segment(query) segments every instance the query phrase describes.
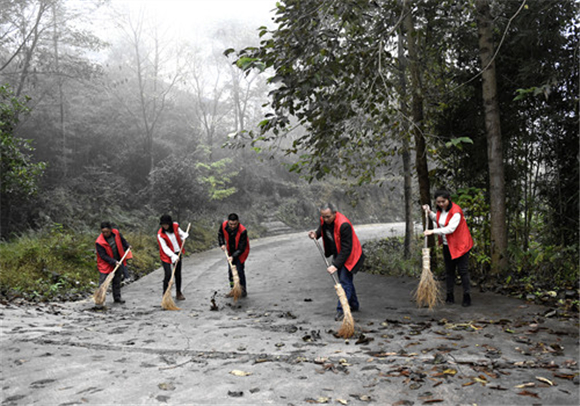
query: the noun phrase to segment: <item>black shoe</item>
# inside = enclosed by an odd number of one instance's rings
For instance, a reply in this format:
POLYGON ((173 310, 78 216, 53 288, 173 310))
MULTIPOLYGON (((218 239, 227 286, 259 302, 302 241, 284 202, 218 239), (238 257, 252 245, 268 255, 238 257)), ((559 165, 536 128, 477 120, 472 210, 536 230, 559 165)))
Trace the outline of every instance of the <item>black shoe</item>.
POLYGON ((445 302, 447 304, 454 304, 454 294, 452 293, 448 293, 445 302))
POLYGON ((122 304, 126 303, 126 301, 122 299, 114 299, 114 303, 117 303, 122 304))
POLYGON ((343 320, 344 316, 344 314, 342 310, 341 310, 337 311, 337 312, 335 316, 335 321, 339 321, 343 320))
POLYGON ((462 305, 463 307, 467 307, 471 305, 471 299, 470 294, 464 294, 463 296, 463 300, 462 305))
POLYGON ((247 297, 247 291, 244 289, 242 292, 242 296, 243 298, 247 297))

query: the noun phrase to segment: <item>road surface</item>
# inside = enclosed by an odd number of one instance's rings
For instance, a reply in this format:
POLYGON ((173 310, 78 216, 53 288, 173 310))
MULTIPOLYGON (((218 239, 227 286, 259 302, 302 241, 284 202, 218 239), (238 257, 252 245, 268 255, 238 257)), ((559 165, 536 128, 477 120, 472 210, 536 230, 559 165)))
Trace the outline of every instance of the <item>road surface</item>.
MULTIPOLYGON (((417 308, 411 299, 416 280, 358 273, 354 279, 362 309, 355 314, 357 333, 351 340, 337 339, 333 333, 341 326, 334 318, 337 296, 315 244, 303 232, 252 241, 247 267, 248 297, 235 303, 224 296, 229 290, 224 254, 217 248, 185 258, 183 270, 183 292, 187 300, 178 303, 181 311, 165 311, 160 307, 163 273, 162 268, 122 289, 125 305, 114 305, 109 292, 106 310, 98 312, 89 298, 82 302, 0 307, 2 360, 1 367, 1 405, 99 405, 111 404, 266 405, 337 404, 414 405, 425 404, 530 405, 578 405, 578 318, 565 318, 550 309, 491 293, 473 292, 473 307, 442 305, 432 311, 417 308), (210 311, 214 296, 219 310, 210 311)), ((354 227, 362 241, 401 233, 402 223, 354 227)))

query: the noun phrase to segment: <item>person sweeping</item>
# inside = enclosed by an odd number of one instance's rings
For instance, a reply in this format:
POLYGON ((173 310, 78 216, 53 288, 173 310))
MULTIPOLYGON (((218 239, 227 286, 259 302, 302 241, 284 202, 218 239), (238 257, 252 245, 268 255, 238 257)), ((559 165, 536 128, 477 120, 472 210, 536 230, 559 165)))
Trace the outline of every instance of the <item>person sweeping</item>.
POLYGON ((179 260, 180 248, 182 245, 182 241, 188 238, 189 234, 180 229, 178 222, 173 222, 171 215, 166 214, 161 216, 160 221, 160 228, 157 235, 161 259, 164 271, 163 292, 166 292, 173 273, 176 289, 176 300, 186 300, 181 289, 182 285, 181 270, 183 262, 179 260), (172 264, 176 264, 174 272, 172 269, 172 264))
POLYGON ((127 259, 133 258, 129 250, 131 247, 122 235, 118 229, 112 227, 111 222, 105 221, 100 224, 101 233, 95 241, 95 245, 97 256, 97 266, 99 273, 99 286, 103 288, 104 292, 98 290, 96 296, 99 306, 104 302, 104 294, 108 286, 105 283, 110 273, 115 272, 112 281, 112 287, 114 302, 121 304, 125 303, 121 296, 121 282, 126 264, 127 259), (118 270, 116 268, 123 268, 118 270), (128 251, 127 255, 124 254, 128 251))
MULTIPOLYGON (((349 219, 338 211, 332 203, 326 203, 320 207, 320 223, 317 229, 309 232, 308 235, 311 239, 316 240, 322 236, 325 255, 327 258, 332 257, 332 261, 327 268, 327 272, 332 275, 336 273, 338 276, 339 285, 344 289, 347 301, 351 311, 358 311, 360 307, 354 284, 354 275, 362 267, 365 257, 359 240, 349 219)), ((339 300, 337 305, 335 319, 337 321, 343 320, 345 313, 339 297, 339 300)))
POLYGON ((228 261, 228 274, 231 290, 226 296, 233 297, 237 300, 236 293, 241 287, 241 297, 247 297, 247 287, 245 271, 245 263, 250 251, 250 245, 247 230, 239 221, 239 216, 235 213, 228 214, 228 219, 222 223, 218 231, 218 243, 220 247, 226 254, 228 261), (237 272, 237 281, 235 278, 237 272))
POLYGON ((471 297, 470 293, 471 287, 468 269, 470 251, 473 246, 473 241, 462 210, 459 206, 451 201, 450 193, 446 190, 437 190, 434 195, 437 212, 433 213, 430 209, 429 205, 422 205, 423 210, 427 211, 431 219, 435 222, 437 227, 433 229, 428 229, 424 231, 424 236, 435 235, 439 236, 439 244, 443 246, 443 253, 446 271, 446 304, 452 304, 455 302, 454 297, 454 289, 456 274, 456 269, 461 278, 463 289, 463 297, 462 306, 466 307, 471 305, 471 297))

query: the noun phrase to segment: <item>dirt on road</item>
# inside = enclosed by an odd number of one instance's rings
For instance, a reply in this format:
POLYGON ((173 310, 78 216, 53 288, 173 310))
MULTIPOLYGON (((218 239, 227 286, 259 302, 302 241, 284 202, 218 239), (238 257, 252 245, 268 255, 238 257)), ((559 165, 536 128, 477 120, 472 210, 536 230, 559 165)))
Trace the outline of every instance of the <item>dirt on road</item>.
MULTIPOLYGON (((125 305, 113 304, 109 293, 105 310, 96 309, 91 298, 81 302, 18 306, 1 305, 1 405, 205 404, 232 405, 374 404, 379 405, 465 404, 488 405, 580 405, 578 373, 579 319, 552 309, 473 289, 473 306, 441 305, 432 311, 417 308, 411 299, 418 280, 363 274, 355 275, 355 284, 362 308, 354 314, 357 332, 349 341, 334 337, 341 323, 334 321, 337 295, 317 249, 305 232, 251 241, 252 250, 246 266, 248 297, 235 303, 224 296, 229 290, 225 258, 218 248, 185 258, 183 270, 183 292, 187 300, 176 302, 181 311, 166 311, 161 308, 163 270, 159 270, 122 289, 125 305), (211 310, 213 297, 219 310, 211 310)), ((362 241, 401 233, 402 223, 354 227, 362 241)))

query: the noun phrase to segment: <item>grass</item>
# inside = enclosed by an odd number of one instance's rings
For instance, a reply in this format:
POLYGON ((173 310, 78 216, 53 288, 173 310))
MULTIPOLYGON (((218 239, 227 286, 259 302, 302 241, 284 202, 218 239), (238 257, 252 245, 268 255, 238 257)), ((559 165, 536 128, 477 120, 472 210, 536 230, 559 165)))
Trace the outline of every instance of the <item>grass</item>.
POLYGON ((363 248, 366 258, 362 271, 367 273, 391 276, 407 276, 415 278, 419 278, 422 271, 422 259, 421 255, 422 241, 417 240, 412 242, 411 254, 409 259, 404 257, 404 237, 391 237, 382 239, 370 241, 363 244, 363 248))
MULTIPOLYGON (((98 286, 99 276, 96 265, 95 241, 98 234, 81 233, 59 228, 27 233, 9 242, 0 242, 0 298, 7 300, 20 298, 31 301, 63 301, 84 299, 92 294, 98 286)), ((125 232, 121 231, 126 239, 132 247, 133 257, 129 262, 129 270, 136 280, 160 268, 159 250, 155 235, 138 231, 125 232)), ((203 251, 215 245, 216 241, 217 228, 193 224, 186 248, 189 253, 203 251)))

